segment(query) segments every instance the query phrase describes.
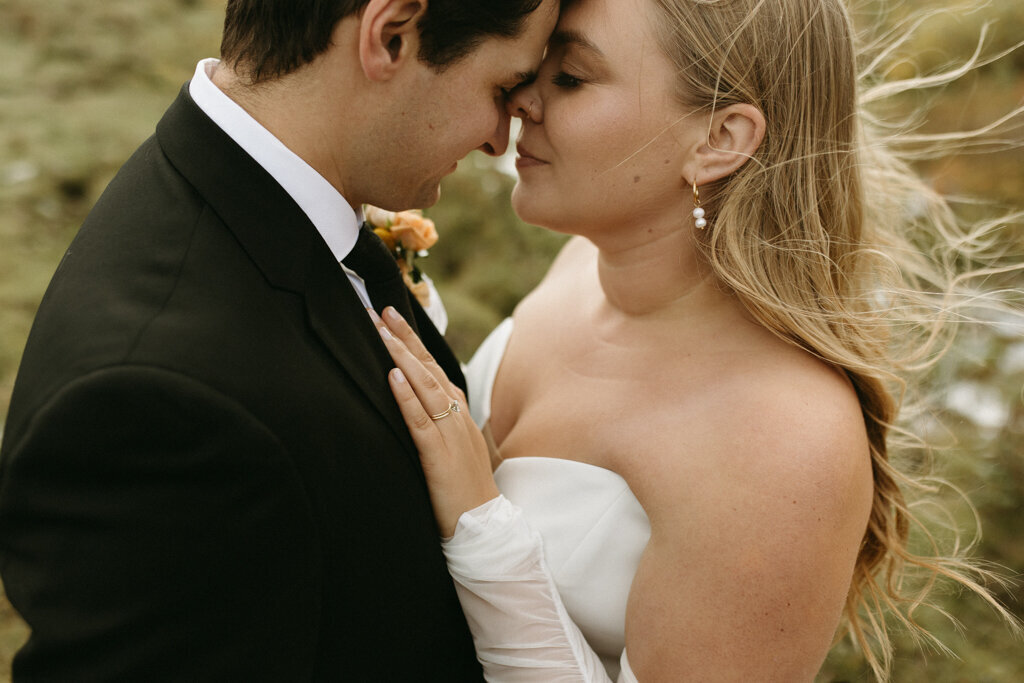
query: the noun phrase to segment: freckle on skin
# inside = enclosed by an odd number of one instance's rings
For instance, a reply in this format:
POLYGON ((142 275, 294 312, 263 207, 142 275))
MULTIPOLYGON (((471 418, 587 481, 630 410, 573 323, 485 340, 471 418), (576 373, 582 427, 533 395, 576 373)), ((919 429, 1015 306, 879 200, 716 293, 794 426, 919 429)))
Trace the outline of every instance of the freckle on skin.
POLYGON ((641 179, 641 176, 635 176, 634 179, 634 183, 639 183, 641 179))

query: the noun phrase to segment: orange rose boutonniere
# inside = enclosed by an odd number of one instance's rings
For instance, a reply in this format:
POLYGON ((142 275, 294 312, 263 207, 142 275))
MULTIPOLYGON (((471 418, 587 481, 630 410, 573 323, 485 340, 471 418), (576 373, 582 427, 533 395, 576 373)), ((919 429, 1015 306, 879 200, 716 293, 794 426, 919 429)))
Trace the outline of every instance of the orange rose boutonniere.
POLYGON ((407 286, 424 308, 429 305, 430 290, 415 262, 417 258, 425 258, 428 254, 427 250, 436 243, 438 236, 433 221, 423 216, 420 210, 393 212, 366 205, 363 210, 366 221, 394 255, 407 286))

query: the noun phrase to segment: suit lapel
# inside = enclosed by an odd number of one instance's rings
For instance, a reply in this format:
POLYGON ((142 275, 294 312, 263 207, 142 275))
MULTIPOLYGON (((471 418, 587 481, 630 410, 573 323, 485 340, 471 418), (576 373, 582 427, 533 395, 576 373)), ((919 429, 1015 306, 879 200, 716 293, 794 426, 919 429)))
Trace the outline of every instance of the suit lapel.
POLYGON ((241 246, 272 286, 299 294, 305 301, 308 322, 311 329, 386 420, 414 457, 416 450, 389 388, 385 374, 394 365, 351 284, 310 220, 278 183, 197 107, 189 95, 187 83, 157 127, 157 139, 171 163, 198 191, 237 238, 241 246))
POLYGON ((327 261, 321 260, 322 252, 311 253, 305 297, 308 321, 312 329, 360 387, 369 400, 388 421, 396 434, 412 453, 416 451, 387 381, 387 373, 394 365, 374 325, 342 269, 336 264, 325 246, 327 261))
POLYGON ((442 336, 414 296, 410 295, 413 313, 415 318, 421 340, 450 380, 458 386, 468 396, 467 385, 461 369, 461 365, 442 336))

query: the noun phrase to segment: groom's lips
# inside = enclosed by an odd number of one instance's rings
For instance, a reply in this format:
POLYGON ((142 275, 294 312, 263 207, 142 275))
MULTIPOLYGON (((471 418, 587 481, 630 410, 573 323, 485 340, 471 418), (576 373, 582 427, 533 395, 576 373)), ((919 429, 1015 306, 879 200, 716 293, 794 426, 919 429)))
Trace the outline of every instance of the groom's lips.
POLYGON ((518 156, 516 160, 516 167, 520 169, 542 165, 546 164, 547 162, 534 156, 520 144, 517 147, 518 156))

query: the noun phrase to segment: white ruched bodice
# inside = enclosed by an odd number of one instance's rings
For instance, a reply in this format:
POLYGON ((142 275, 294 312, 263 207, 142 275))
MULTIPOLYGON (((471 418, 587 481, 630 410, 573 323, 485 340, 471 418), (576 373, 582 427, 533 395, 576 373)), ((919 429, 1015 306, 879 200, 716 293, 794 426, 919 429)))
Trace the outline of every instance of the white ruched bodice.
MULTIPOLYGON (((502 461, 494 475, 502 494, 521 509, 526 522, 542 536, 545 558, 567 612, 601 660, 613 680, 618 674, 620 657, 625 645, 625 613, 628 594, 642 554, 650 537, 650 525, 646 514, 624 479, 610 470, 573 460, 545 457, 518 457, 502 461)), ((484 342, 467 368, 471 413, 482 428, 490 415, 491 391, 513 327, 511 319, 506 319, 484 342)))

